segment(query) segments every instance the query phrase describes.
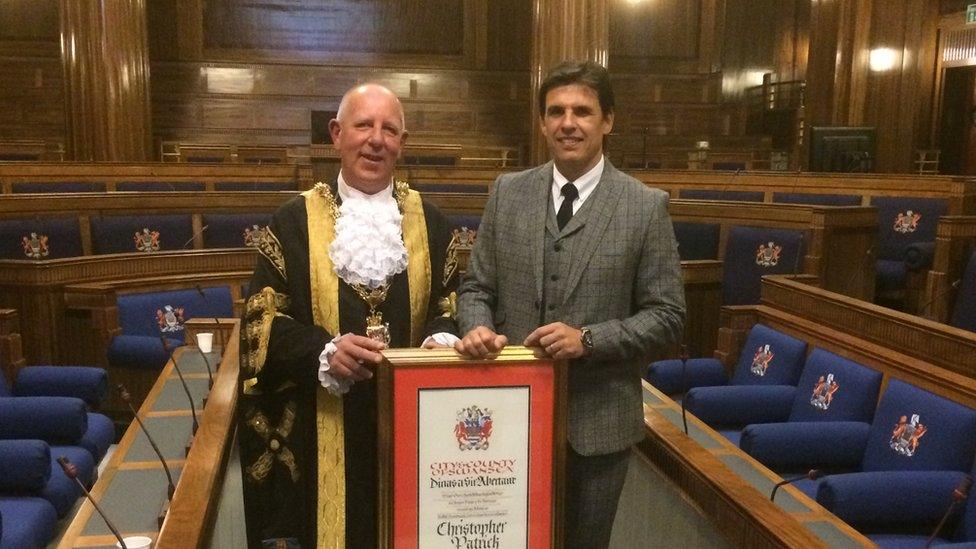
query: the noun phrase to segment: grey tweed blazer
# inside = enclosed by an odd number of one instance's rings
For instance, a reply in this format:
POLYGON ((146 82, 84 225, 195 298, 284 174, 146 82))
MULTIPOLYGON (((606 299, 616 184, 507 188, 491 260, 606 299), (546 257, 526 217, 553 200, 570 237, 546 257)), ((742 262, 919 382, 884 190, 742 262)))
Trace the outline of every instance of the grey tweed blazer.
MULTIPOLYGON (((593 202, 582 231, 565 289, 564 302, 558 305, 560 320, 574 327, 589 326, 593 333, 594 351, 586 358, 572 361, 569 367, 568 400, 568 433, 571 446, 582 455, 597 455, 623 450, 643 437, 641 374, 650 354, 679 340, 684 323, 684 294, 676 242, 667 209, 668 195, 659 189, 651 189, 606 162, 600 181, 587 200, 593 202)), ((543 296, 543 265, 546 216, 551 198, 552 162, 521 172, 498 177, 486 205, 466 275, 459 290, 458 315, 462 334, 482 324, 508 337, 510 344, 517 345, 540 324, 539 304, 543 296)))

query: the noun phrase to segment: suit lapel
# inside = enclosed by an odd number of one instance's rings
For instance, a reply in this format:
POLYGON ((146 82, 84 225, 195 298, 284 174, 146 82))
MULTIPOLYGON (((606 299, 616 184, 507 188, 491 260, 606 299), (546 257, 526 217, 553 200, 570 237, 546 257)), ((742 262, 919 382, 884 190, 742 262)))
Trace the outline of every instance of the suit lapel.
POLYGON ((527 228, 533 248, 530 256, 534 262, 533 267, 536 290, 536 299, 541 300, 543 295, 544 257, 544 250, 546 226, 549 204, 551 200, 552 173, 552 162, 548 162, 540 168, 533 180, 529 181, 529 192, 525 197, 528 202, 524 211, 528 212, 527 228))
MULTIPOLYGON (((591 205, 591 209, 586 216, 585 230, 579 236, 581 240, 578 245, 578 255, 573 261, 564 293, 564 304, 572 294, 591 258, 601 243, 603 235, 609 223, 620 195, 620 187, 615 180, 613 174, 615 170, 609 162, 605 162, 605 166, 599 183, 583 206, 591 205)), ((571 228, 572 220, 566 228, 571 228)))

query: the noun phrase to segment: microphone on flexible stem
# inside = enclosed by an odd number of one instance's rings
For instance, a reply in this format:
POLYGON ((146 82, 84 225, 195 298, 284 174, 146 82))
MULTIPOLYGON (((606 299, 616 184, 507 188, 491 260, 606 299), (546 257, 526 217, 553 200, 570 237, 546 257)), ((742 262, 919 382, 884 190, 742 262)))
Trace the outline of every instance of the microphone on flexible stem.
POLYGON ((770 494, 770 501, 774 501, 775 496, 779 488, 782 486, 806 479, 812 480, 816 480, 822 476, 822 471, 815 469, 811 469, 806 474, 783 480, 775 484, 770 494))
POLYGON ((954 281, 934 296, 925 302, 921 308, 919 308, 918 316, 932 320, 935 320, 926 316, 927 312, 934 303, 949 293, 958 289, 962 282, 961 278, 954 281))
POLYGON ((194 402, 184 377, 177 363, 173 358, 173 351, 171 348, 164 335, 160 334, 160 340, 164 349, 168 355, 168 362, 172 363, 181 383, 190 405, 192 418, 192 435, 196 434, 199 425, 198 424, 194 402))
POLYGON ((186 241, 179 249, 183 250, 188 248, 186 247, 204 233, 208 229, 209 225, 203 225, 200 230, 192 234, 189 240, 186 241))
POLYGON ((171 500, 175 490, 175 486, 171 472, 159 448, 147 429, 131 403, 131 395, 122 383, 115 385, 118 391, 121 399, 129 408, 140 428, 145 435, 152 448, 156 454, 164 470, 168 480, 167 499, 171 500))
POLYGON ((57 461, 68 478, 74 480, 80 488, 116 538, 123 549, 128 549, 126 543, 118 530, 101 508, 78 477, 78 472, 76 467, 64 456, 59 456, 57 461))
POLYGON ((924 547, 928 548, 933 542, 950 516, 958 505, 967 499, 970 490, 973 484, 973 478, 967 474, 957 487, 953 491, 951 496, 952 500, 948 508, 933 532, 926 541, 924 547))
POLYGON ((687 371, 687 362, 689 358, 688 349, 686 344, 682 343, 680 353, 680 359, 682 363, 681 375, 682 389, 681 409, 683 428, 686 435, 688 434, 688 429, 686 413, 686 399, 688 390, 687 371))

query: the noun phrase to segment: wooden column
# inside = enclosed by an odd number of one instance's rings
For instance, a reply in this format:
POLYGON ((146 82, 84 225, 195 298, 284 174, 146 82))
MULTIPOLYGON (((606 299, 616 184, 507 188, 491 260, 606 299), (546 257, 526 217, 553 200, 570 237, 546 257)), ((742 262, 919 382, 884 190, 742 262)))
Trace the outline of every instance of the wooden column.
POLYGON ((150 123, 149 70, 145 0, 59 0, 60 15, 62 64, 64 76, 68 159, 83 161, 141 161, 151 159, 152 136, 150 123))
POLYGON ((810 40, 806 80, 805 103, 807 127, 822 125, 860 125, 863 117, 863 102, 866 92, 868 64, 868 41, 871 30, 871 10, 872 0, 828 0, 811 3, 810 24, 810 40))
POLYGON ((537 102, 538 91, 547 72, 555 65, 565 60, 591 60, 607 66, 608 60, 610 0, 533 0, 533 33, 531 79, 532 86, 530 127, 532 132, 530 157, 533 165, 544 162, 548 158, 547 147, 539 126, 540 113, 537 102))

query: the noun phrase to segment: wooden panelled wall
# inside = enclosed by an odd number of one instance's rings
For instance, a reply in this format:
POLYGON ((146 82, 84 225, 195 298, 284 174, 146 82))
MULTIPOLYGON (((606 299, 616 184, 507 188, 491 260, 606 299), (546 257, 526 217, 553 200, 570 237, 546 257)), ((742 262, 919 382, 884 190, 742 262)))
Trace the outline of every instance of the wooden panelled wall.
MULTIPOLYGON (((534 121, 532 114, 531 80, 534 45, 545 33, 532 29, 546 1, 502 0, 393 0, 382 2, 303 0, 153 0, 146 3, 154 141, 284 144, 309 143, 312 110, 333 111, 343 90, 366 78, 387 83, 404 97, 414 142, 527 146, 534 121)), ((657 0, 601 0, 598 16, 609 18, 608 63, 618 85, 618 133, 638 142, 651 135, 653 146, 682 146, 694 139, 744 135, 747 127, 732 104, 768 72, 772 81, 807 80, 806 125, 875 125, 879 130, 877 169, 884 171, 910 171, 914 149, 931 146, 936 33, 939 15, 959 11, 967 2, 959 0, 657 0), (869 50, 887 47, 895 53, 895 65, 887 71, 870 71, 869 50)), ((0 140, 35 139, 66 141, 65 83, 62 74, 58 0, 2 0, 0 24, 0 140)), ((83 0, 107 7, 106 0, 83 0)))

